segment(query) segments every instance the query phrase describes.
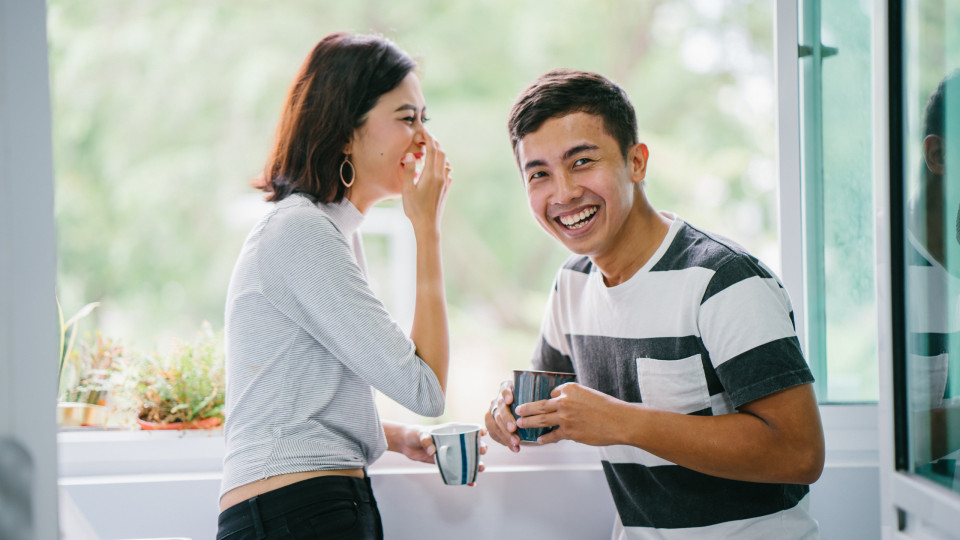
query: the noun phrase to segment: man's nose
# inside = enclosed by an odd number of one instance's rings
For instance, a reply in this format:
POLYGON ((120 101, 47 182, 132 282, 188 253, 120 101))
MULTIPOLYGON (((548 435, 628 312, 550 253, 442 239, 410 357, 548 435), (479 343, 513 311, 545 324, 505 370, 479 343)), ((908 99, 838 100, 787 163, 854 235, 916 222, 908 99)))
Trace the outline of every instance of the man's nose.
POLYGON ((569 173, 564 172, 556 175, 556 191, 558 202, 567 202, 571 200, 579 198, 582 194, 582 188, 569 173))

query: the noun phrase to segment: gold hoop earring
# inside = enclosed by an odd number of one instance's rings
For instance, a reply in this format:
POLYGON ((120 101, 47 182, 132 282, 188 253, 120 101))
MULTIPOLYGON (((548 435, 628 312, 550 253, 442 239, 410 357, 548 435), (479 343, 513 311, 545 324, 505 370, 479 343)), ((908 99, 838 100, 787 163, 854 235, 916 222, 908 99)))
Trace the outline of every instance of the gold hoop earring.
POLYGON ((340 177, 341 181, 346 188, 350 188, 353 184, 355 180, 356 174, 355 169, 353 165, 350 161, 348 156, 344 156, 344 160, 341 164, 339 172, 340 177), (351 179, 348 183, 344 178, 344 165, 348 164, 350 165, 351 175, 351 179))

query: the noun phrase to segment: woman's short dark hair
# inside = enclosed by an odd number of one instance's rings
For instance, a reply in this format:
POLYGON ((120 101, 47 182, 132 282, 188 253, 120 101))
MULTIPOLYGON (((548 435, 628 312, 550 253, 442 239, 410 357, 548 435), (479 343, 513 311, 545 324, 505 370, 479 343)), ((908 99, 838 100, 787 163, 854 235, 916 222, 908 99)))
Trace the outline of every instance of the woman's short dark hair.
POLYGON ((379 36, 359 35, 337 32, 326 36, 318 42, 301 67, 288 92, 278 124, 274 144, 266 163, 260 188, 269 193, 268 201, 280 201, 293 192, 305 193, 322 202, 340 202, 347 191, 340 178, 340 168, 345 156, 344 149, 382 95, 395 89, 417 65, 413 59, 389 40, 379 36))
POLYGON ((521 93, 513 105, 508 122, 508 129, 515 156, 517 156, 517 146, 523 137, 538 130, 547 120, 578 112, 584 112, 601 117, 607 132, 616 139, 625 159, 631 146, 638 142, 636 113, 626 93, 619 85, 596 73, 566 69, 555 69, 539 77, 521 93))

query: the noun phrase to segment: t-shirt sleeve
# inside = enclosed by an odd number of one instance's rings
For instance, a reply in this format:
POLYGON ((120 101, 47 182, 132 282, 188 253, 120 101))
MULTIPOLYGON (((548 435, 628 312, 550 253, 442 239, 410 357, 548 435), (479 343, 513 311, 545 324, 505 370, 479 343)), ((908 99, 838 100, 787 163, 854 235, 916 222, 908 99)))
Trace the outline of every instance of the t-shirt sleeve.
POLYGON ((373 387, 415 413, 428 416, 439 416, 444 410, 444 394, 432 369, 416 355, 414 345, 371 290, 346 240, 329 219, 307 209, 295 209, 283 217, 283 221, 265 231, 258 259, 264 294, 280 311, 307 332, 346 366, 373 387))
POLYGON ((549 371, 566 372, 574 372, 574 369, 567 341, 564 334, 562 323, 562 312, 559 287, 560 279, 559 272, 549 295, 541 325, 540 335, 532 357, 532 365, 533 369, 549 371))
POLYGON ((812 382, 813 377, 804 357, 795 331, 792 309, 788 294, 776 277, 759 262, 745 256, 736 256, 722 264, 711 279, 702 298, 698 322, 702 340, 722 385, 736 407, 790 387, 812 382))

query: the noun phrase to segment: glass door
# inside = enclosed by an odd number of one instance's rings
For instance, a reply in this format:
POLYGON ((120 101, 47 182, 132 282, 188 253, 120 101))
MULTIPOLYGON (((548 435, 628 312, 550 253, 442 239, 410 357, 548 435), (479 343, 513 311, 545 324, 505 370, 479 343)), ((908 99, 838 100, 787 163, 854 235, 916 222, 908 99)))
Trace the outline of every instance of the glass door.
POLYGON ((905 354, 898 359, 903 362, 905 400, 903 405, 907 440, 905 465, 908 470, 960 493, 960 480, 956 466, 960 451, 960 165, 960 0, 911 0, 904 3, 904 18, 902 112, 902 169, 905 354))
POLYGON ((960 391, 960 0, 901 0, 883 6, 887 16, 887 28, 877 28, 887 36, 888 95, 887 122, 890 148, 884 165, 889 172, 890 301, 892 337, 890 341, 893 469, 884 474, 886 532, 897 531, 906 538, 960 538, 960 391))

